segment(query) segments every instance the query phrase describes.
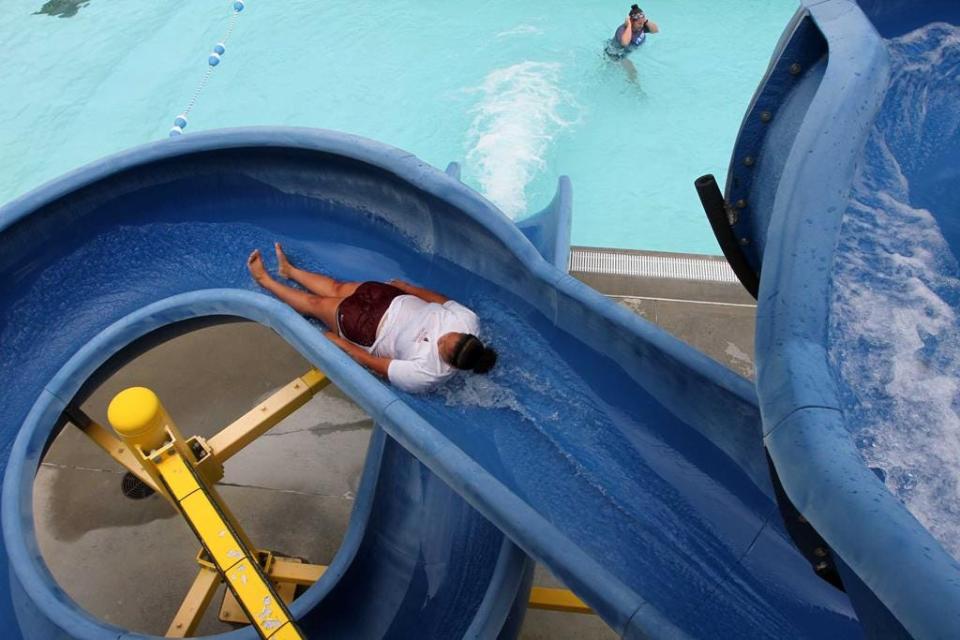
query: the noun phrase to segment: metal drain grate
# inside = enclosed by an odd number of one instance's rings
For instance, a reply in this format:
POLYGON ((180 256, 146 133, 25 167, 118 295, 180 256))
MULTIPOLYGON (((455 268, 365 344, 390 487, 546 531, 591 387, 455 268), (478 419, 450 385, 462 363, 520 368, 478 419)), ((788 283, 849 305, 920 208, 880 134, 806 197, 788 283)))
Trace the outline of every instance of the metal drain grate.
POLYGON ((569 271, 574 272, 644 278, 678 279, 708 282, 737 284, 738 280, 725 260, 708 257, 688 256, 676 256, 609 249, 602 249, 575 247, 571 249, 569 271))
POLYGON ((122 479, 121 489, 124 496, 134 500, 140 500, 148 497, 156 493, 153 489, 142 481, 132 473, 128 471, 124 475, 122 479))

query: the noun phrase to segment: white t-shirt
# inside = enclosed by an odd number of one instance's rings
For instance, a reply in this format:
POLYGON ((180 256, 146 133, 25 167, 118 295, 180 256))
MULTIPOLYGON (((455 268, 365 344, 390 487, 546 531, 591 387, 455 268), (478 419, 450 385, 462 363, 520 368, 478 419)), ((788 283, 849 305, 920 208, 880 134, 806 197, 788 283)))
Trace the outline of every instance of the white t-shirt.
POLYGON ((392 301, 379 325, 376 340, 369 350, 372 355, 393 359, 388 368, 388 379, 395 386, 409 392, 424 392, 452 377, 458 370, 443 361, 439 354, 437 341, 445 334, 453 332, 477 334, 479 325, 477 316, 469 309, 451 299, 443 304, 429 303, 414 295, 400 295, 392 301))

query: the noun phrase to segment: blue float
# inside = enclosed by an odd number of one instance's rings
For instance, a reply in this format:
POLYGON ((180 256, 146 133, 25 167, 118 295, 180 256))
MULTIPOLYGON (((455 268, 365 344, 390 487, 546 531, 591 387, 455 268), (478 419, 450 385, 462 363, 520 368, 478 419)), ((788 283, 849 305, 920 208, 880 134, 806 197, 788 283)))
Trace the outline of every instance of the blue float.
POLYGON ((233 4, 233 7, 234 11, 238 13, 243 11, 245 7, 245 4, 243 0, 235 0, 233 4))
POLYGON ((208 59, 208 63, 211 67, 215 67, 220 63, 221 59, 220 54, 214 52, 209 55, 208 59))

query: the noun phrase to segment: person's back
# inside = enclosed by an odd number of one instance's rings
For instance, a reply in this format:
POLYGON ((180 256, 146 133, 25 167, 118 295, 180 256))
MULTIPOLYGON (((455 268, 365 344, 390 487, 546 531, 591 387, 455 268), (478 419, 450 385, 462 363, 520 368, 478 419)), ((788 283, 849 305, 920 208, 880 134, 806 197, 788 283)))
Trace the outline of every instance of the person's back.
POLYGON ((383 318, 375 343, 371 347, 372 355, 403 359, 411 359, 422 352, 422 345, 436 342, 443 334, 451 332, 478 334, 478 319, 475 313, 466 307, 452 300, 442 303, 428 302, 414 295, 403 295, 394 299, 383 318))
POLYGON ((370 349, 371 355, 393 359, 389 368, 388 377, 392 383, 404 389, 414 391, 435 385, 453 376, 458 369, 444 361, 439 352, 439 341, 442 336, 451 333, 475 335, 479 333, 478 317, 469 309, 452 300, 443 303, 427 302, 415 295, 403 295, 394 299, 383 318, 375 342, 370 349))

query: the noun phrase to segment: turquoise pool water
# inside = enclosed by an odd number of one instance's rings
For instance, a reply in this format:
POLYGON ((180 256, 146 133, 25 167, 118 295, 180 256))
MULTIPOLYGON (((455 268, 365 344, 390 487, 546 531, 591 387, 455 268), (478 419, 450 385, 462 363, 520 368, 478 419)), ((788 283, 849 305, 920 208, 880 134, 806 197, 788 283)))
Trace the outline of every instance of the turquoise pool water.
MULTIPOLYGON (((339 0, 322 2, 247 0, 224 55, 192 111, 187 133, 209 128, 277 124, 331 128, 371 137, 410 151, 442 169, 451 159, 462 162, 464 179, 516 219, 547 205, 559 174, 571 175, 574 187, 574 244, 719 254, 691 183, 701 173, 714 172, 722 182, 740 121, 783 27, 797 7, 794 0, 714 0, 710 2, 645 2, 640 4, 662 30, 631 56, 638 78, 603 55, 603 47, 631 3, 582 1, 456 3, 428 0, 385 3, 339 0)), ((130 2, 126 0, 59 1, 52 8, 68 7, 65 18, 40 12, 43 0, 7 0, 0 11, 0 202, 6 201, 66 171, 111 152, 166 136, 175 116, 184 109, 205 71, 207 54, 226 31, 231 12, 229 0, 130 2)))

